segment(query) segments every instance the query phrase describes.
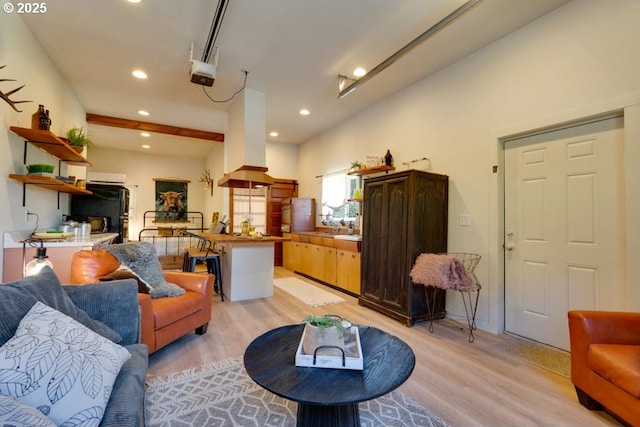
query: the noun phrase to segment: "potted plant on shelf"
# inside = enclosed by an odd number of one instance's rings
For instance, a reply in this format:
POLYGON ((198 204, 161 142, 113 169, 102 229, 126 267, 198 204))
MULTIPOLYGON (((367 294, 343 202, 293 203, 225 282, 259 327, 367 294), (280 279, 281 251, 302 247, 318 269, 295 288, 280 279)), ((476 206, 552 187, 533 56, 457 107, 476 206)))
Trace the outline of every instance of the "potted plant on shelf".
POLYGON ((319 316, 310 315, 304 318, 305 328, 304 337, 302 345, 304 353, 312 355, 318 350, 316 354, 321 355, 326 355, 339 356, 343 353, 337 348, 344 349, 345 345, 345 330, 351 327, 351 323, 340 316, 329 314, 319 316), (321 347, 328 347, 319 349, 321 347))
POLYGON ((66 136, 66 142, 73 148, 78 152, 80 152, 86 147, 94 147, 92 142, 83 128, 77 127, 73 127, 67 131, 66 136))
POLYGON ((56 166, 47 164, 31 164, 26 166, 27 171, 29 175, 49 176, 52 177, 55 175, 53 173, 56 166))
POLYGON ((353 171, 354 171, 358 170, 362 168, 362 163, 356 160, 351 162, 351 167, 349 168, 353 171))

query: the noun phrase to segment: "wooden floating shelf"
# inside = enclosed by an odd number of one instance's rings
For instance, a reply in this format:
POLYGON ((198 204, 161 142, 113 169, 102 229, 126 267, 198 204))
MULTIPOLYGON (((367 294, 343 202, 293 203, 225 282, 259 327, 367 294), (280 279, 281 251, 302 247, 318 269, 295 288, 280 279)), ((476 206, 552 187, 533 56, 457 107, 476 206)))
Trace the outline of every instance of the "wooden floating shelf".
POLYGON ((20 136, 33 145, 47 152, 60 160, 73 165, 82 166, 93 166, 86 158, 77 152, 61 139, 50 131, 35 129, 11 126, 10 130, 20 136))
POLYGON ((51 177, 35 175, 26 175, 10 174, 9 178, 26 184, 30 184, 56 191, 72 194, 85 195, 89 195, 93 194, 92 192, 64 182, 51 177))
POLYGON ((381 166, 377 166, 366 168, 362 168, 355 170, 349 171, 348 174, 349 175, 361 176, 384 172, 387 173, 395 170, 395 167, 391 166, 379 165, 381 166))

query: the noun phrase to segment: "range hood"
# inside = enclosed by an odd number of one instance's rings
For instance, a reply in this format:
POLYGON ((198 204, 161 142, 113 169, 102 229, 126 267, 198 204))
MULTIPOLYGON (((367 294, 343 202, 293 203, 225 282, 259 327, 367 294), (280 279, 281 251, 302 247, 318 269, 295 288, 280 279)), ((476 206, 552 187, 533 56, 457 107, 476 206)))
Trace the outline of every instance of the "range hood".
POLYGON ((245 165, 230 173, 224 174, 222 178, 218 181, 218 186, 230 188, 254 188, 273 185, 275 181, 271 176, 265 173, 269 168, 257 166, 249 166, 245 165))

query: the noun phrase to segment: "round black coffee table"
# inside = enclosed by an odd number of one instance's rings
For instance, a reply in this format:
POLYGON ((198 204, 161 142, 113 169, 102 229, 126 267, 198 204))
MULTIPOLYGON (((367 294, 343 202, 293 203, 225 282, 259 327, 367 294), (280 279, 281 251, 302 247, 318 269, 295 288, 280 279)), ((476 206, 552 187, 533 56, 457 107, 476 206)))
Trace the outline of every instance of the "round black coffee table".
POLYGON ((411 348, 400 339, 373 327, 358 326, 363 355, 363 371, 306 367, 296 367, 295 362, 295 355, 304 328, 302 324, 281 327, 270 331, 256 338, 247 348, 244 355, 244 365, 250 377, 260 386, 281 397, 298 402, 297 425, 307 427, 360 427, 358 402, 367 401, 391 392, 403 383, 411 374, 415 365, 415 356, 411 348))

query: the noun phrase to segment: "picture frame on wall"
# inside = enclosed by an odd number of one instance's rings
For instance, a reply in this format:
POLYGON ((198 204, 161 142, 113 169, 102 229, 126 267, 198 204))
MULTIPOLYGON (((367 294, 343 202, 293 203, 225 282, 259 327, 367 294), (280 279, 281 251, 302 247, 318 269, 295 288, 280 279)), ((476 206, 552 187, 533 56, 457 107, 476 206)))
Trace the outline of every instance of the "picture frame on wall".
POLYGON ((188 183, 191 181, 178 179, 154 178, 155 184, 155 199, 156 221, 178 222, 183 221, 188 221, 188 183))

